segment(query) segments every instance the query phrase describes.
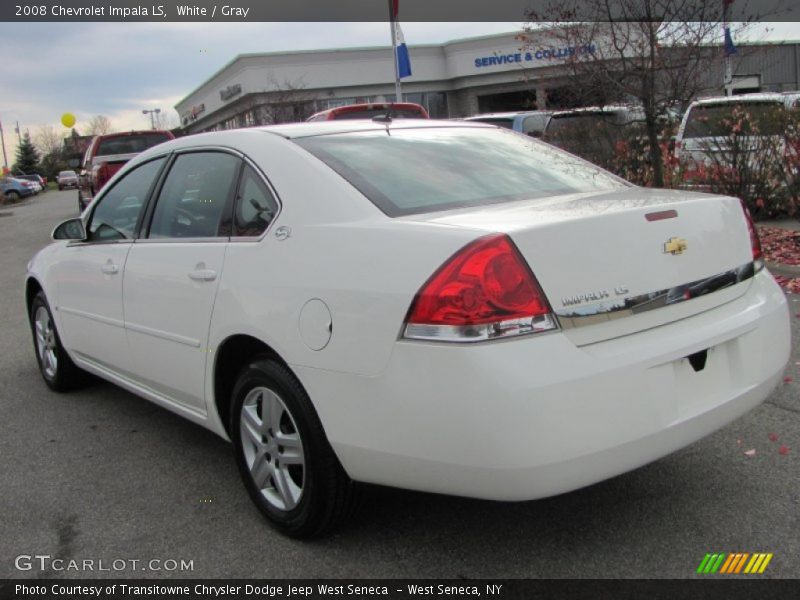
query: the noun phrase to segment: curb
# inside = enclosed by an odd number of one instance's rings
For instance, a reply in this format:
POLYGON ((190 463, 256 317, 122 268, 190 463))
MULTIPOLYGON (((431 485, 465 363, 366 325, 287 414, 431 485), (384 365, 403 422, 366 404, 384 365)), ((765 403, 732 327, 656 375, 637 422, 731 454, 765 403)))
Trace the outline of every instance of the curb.
POLYGON ((781 263, 765 262, 765 266, 771 273, 793 278, 800 277, 800 266, 788 265, 781 263))

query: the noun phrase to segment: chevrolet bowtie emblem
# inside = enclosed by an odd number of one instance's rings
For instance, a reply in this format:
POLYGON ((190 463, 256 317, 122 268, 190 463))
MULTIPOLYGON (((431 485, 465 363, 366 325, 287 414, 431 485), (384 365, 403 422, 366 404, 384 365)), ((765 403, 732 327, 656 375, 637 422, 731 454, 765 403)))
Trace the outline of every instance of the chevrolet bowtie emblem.
POLYGON ((687 248, 687 241, 681 238, 673 237, 668 240, 664 245, 664 253, 669 253, 675 255, 682 254, 687 248))

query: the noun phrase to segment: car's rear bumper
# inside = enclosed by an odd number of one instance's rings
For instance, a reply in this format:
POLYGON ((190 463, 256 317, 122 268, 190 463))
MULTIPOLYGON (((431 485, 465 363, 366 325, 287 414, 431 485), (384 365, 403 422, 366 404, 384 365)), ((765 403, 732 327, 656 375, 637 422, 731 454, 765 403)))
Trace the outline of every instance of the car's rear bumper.
POLYGON ((435 492, 502 500, 524 500, 556 494, 588 485, 653 461, 704 437, 763 402, 780 380, 789 354, 789 323, 785 296, 766 270, 751 280, 747 293, 729 303, 678 322, 599 343, 576 347, 561 333, 546 333, 513 340, 467 345, 398 341, 385 373, 373 378, 297 366, 293 367, 315 403, 328 436, 346 471, 356 480, 435 492), (709 348, 705 369, 695 373, 686 356, 709 348))

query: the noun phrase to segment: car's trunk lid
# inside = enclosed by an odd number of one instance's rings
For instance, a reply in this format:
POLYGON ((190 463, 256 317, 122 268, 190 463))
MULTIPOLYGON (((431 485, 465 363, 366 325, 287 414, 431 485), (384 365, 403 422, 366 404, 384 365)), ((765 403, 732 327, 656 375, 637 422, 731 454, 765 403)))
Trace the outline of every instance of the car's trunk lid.
POLYGON ((691 316, 727 302, 744 293, 745 286, 735 284, 749 276, 752 257, 748 228, 740 202, 734 198, 633 187, 612 192, 578 194, 407 217, 440 224, 508 234, 526 259, 542 287, 566 332, 580 345, 621 336, 691 316))

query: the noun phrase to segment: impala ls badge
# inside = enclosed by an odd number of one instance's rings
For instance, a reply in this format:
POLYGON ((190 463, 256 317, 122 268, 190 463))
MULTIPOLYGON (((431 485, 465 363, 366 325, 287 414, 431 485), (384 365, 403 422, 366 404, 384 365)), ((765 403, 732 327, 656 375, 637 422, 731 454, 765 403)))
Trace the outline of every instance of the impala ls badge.
POLYGON ((664 253, 669 253, 675 255, 682 254, 687 248, 687 241, 681 238, 673 237, 668 240, 664 245, 664 253))

